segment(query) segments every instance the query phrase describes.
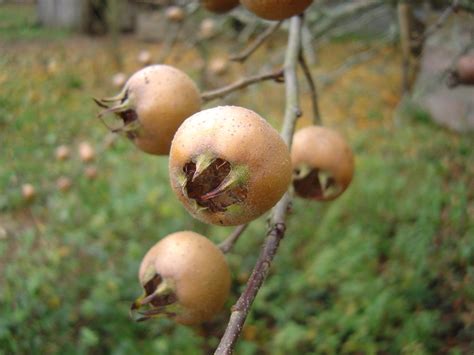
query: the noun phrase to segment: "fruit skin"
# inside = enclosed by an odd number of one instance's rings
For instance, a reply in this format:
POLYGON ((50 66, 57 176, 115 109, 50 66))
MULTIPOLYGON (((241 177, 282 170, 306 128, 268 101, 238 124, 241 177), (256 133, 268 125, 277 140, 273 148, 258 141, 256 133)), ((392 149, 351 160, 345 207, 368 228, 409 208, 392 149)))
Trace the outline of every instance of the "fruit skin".
POLYGON ((172 188, 179 199, 190 213, 196 218, 207 223, 219 225, 237 225, 246 223, 258 217, 274 206, 287 190, 291 180, 291 162, 288 148, 276 130, 261 117, 253 111, 238 106, 222 106, 202 111, 188 118, 178 130, 173 140, 170 152, 169 169, 172 188), (243 172, 238 185, 246 190, 246 195, 243 200, 232 204, 223 211, 214 211, 197 204, 197 200, 187 197, 188 190, 183 182, 184 174, 183 167, 192 161, 196 162, 202 157, 219 158, 229 162, 234 173, 243 172))
POLYGON ((167 282, 173 286, 181 311, 173 318, 176 322, 187 325, 199 324, 210 319, 220 311, 228 297, 231 281, 229 268, 222 252, 206 237, 191 231, 181 231, 169 235, 162 239, 149 250, 143 259, 139 271, 139 280, 143 287, 150 279, 150 275, 157 273, 167 282))
POLYGON ((469 54, 471 55, 465 55, 460 58, 459 59, 457 65, 456 71, 458 78, 459 82, 465 84, 474 84, 474 54, 469 54))
POLYGON ((159 155, 167 155, 175 132, 183 121, 194 113, 200 110, 201 104, 200 94, 196 85, 190 77, 180 70, 167 65, 153 65, 142 69, 132 75, 125 85, 122 93, 115 97, 119 104, 105 111, 115 112, 119 116, 123 118, 125 124, 133 127, 126 130, 128 136, 138 148, 147 153, 159 155))
POLYGON ((258 16, 264 19, 271 20, 283 20, 303 12, 310 6, 313 0, 240 0, 241 4, 249 10, 258 16))
POLYGON ((221 14, 225 13, 231 10, 239 5, 239 0, 201 0, 200 2, 201 4, 205 9, 214 13, 221 14))
MULTIPOLYGON (((354 159, 352 151, 344 138, 337 132, 331 129, 319 126, 308 126, 296 132, 294 136, 291 152, 292 163, 294 171, 306 166, 312 169, 316 169, 330 173, 340 190, 328 196, 309 196, 302 194, 295 188, 296 194, 301 197, 318 200, 330 200, 334 199, 344 192, 352 180, 354 169, 354 159)), ((295 180, 293 183, 295 187, 295 180)))

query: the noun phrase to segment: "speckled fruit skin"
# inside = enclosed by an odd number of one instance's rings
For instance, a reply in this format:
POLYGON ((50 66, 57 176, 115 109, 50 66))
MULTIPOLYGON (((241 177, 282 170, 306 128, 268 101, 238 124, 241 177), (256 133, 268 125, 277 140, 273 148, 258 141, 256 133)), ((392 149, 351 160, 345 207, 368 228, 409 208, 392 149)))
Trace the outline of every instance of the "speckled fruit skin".
POLYGON ((199 324, 210 319, 220 311, 228 297, 231 281, 229 268, 222 252, 210 241, 205 237, 192 231, 181 231, 167 236, 154 245, 147 253, 142 261, 139 271, 139 278, 142 286, 147 282, 145 278, 151 268, 165 280, 174 283, 176 295, 179 303, 185 311, 173 318, 176 322, 187 325, 199 324))
POLYGON ((313 168, 330 172, 335 180, 342 188, 339 193, 328 198, 321 198, 317 200, 330 200, 334 199, 344 192, 352 180, 354 169, 354 159, 352 151, 344 138, 337 132, 329 128, 318 126, 309 126, 295 132, 291 153, 293 169, 297 169, 300 166, 305 164, 313 168))
POLYGON ((458 61, 457 66, 457 73, 459 77, 459 81, 462 83, 469 84, 474 84, 474 54, 469 54, 471 55, 466 55, 461 57, 458 61))
POLYGON ((133 140, 136 146, 147 153, 159 155, 167 155, 175 132, 184 120, 199 110, 201 106, 201 100, 198 88, 190 77, 180 70, 167 65, 153 65, 142 69, 134 74, 125 85, 132 108, 136 111, 141 127, 137 135, 133 140))
POLYGON ((196 218, 207 223, 219 225, 238 225, 247 223, 261 215, 273 207, 287 190, 290 183, 292 171, 289 149, 276 130, 261 117, 253 111, 238 106, 222 106, 202 111, 188 118, 178 130, 173 140, 170 155, 169 166, 171 185, 176 195, 190 213, 196 218), (184 195, 179 182, 178 176, 182 172, 183 166, 197 156, 207 152, 229 162, 234 166, 243 166, 248 167, 248 178, 245 186, 248 191, 245 201, 229 208, 223 212, 213 212, 197 208, 191 199, 184 195))
POLYGON ((239 0, 200 0, 201 4, 206 10, 219 14, 225 13, 231 10, 239 5, 239 0))
POLYGON ((264 19, 271 20, 283 20, 304 12, 306 8, 310 6, 313 0, 240 0, 241 4, 249 10, 258 16, 264 19))

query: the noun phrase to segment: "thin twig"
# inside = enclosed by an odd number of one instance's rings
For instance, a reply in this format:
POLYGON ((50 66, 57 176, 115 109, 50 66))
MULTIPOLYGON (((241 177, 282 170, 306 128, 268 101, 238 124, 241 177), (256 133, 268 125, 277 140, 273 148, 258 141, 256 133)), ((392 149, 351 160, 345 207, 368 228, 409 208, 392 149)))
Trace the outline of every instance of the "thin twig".
MULTIPOLYGON (((258 292, 269 272, 270 266, 279 246, 280 242, 284 236, 286 227, 285 223, 287 214, 291 200, 290 194, 287 192, 274 208, 270 222, 270 228, 256 264, 244 291, 237 302, 232 309, 232 313, 224 335, 221 340, 215 354, 220 355, 230 355, 241 332, 245 321, 251 306, 258 292)), ((299 95, 297 75, 296 70, 298 62, 298 57, 301 47, 301 37, 302 17, 296 16, 291 19, 289 36, 284 69, 286 89, 286 106, 284 122, 282 130, 282 137, 290 147, 297 119, 301 113, 299 106, 299 95)))
POLYGON ((318 102, 318 97, 317 88, 305 58, 304 52, 300 50, 299 58, 299 62, 309 86, 311 95, 312 106, 313 110, 313 125, 322 125, 322 120, 318 102))
POLYGON ((238 240, 243 233, 247 228, 249 224, 245 224, 237 227, 235 229, 225 240, 218 245, 219 249, 225 254, 231 251, 238 240))
POLYGON ((181 32, 184 27, 184 21, 182 21, 178 23, 172 23, 170 24, 172 35, 168 36, 165 37, 165 42, 161 50, 160 57, 159 55, 158 63, 162 63, 168 58, 176 44, 179 38, 181 32))
POLYGON ((449 17, 459 9, 459 5, 460 1, 458 0, 453 0, 452 2, 443 12, 438 18, 436 22, 425 30, 421 37, 416 39, 417 42, 420 43, 424 42, 427 38, 433 34, 438 30, 441 29, 449 17))
POLYGON ((279 70, 275 72, 261 74, 245 78, 240 79, 233 83, 218 89, 208 91, 201 94, 201 97, 204 102, 206 102, 220 98, 221 98, 233 92, 244 88, 255 83, 267 80, 274 80, 281 81, 283 77, 283 70, 279 70))
POLYGON ((326 11, 322 17, 317 19, 311 29, 312 35, 315 40, 319 39, 341 23, 348 23, 347 18, 354 18, 363 13, 366 13, 373 9, 383 5, 387 2, 384 0, 369 0, 365 1, 349 1, 341 5, 336 6, 332 10, 326 11))
POLYGON ((362 63, 369 60, 374 57, 374 56, 380 49, 375 47, 356 54, 350 57, 340 66, 336 69, 326 74, 322 75, 317 78, 318 82, 320 88, 323 88, 331 84, 338 78, 344 74, 348 71, 354 66, 362 63))
POLYGON ((283 21, 278 21, 280 22, 275 23, 270 26, 259 36, 244 50, 239 54, 230 57, 230 60, 239 62, 243 62, 255 52, 272 34, 276 32, 281 25, 283 21))

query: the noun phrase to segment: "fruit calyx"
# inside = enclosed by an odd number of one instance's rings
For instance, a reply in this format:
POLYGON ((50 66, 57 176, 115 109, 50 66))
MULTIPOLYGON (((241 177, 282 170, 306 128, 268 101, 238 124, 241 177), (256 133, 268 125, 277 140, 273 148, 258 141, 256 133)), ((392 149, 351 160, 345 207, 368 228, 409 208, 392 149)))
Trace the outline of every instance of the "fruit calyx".
POLYGON ((114 133, 124 133, 128 138, 133 139, 137 137, 141 126, 139 121, 137 112, 133 109, 133 101, 129 95, 129 91, 126 86, 119 94, 113 97, 100 99, 94 99, 97 105, 105 109, 98 114, 99 119, 110 113, 113 113, 123 121, 123 126, 118 128, 111 128, 103 121, 106 126, 114 133))
POLYGON ((172 281, 165 279, 164 280, 160 274, 153 273, 151 278, 143 286, 144 290, 144 294, 133 302, 130 308, 131 315, 134 320, 138 322, 154 318, 165 316, 170 317, 174 317, 180 313, 181 309, 175 291, 174 283, 172 281), (147 307, 147 310, 139 310, 143 307, 147 307))
POLYGON ((336 181, 330 172, 316 168, 312 168, 306 165, 302 165, 294 170, 293 179, 293 185, 296 193, 302 197, 316 199, 318 200, 335 196, 341 191, 341 186, 336 181))
POLYGON ((240 165, 234 165, 225 159, 219 158, 207 153, 203 153, 185 164, 182 169, 182 174, 179 180, 183 194, 196 202, 196 209, 206 209, 212 213, 226 211, 228 207, 241 203, 246 199, 248 192, 246 185, 248 178, 248 169, 240 165))

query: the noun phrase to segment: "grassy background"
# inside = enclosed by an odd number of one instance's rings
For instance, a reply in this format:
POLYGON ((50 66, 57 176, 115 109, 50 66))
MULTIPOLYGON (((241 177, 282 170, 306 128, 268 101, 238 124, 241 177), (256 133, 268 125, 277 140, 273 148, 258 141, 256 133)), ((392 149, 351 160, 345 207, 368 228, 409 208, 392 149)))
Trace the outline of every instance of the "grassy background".
MULTIPOLYGON (((228 259, 233 273, 232 295, 225 310, 215 321, 196 328, 179 327, 167 320, 136 324, 130 320, 127 308, 140 291, 136 275, 141 258, 150 246, 166 234, 190 228, 220 242, 232 229, 206 226, 191 219, 173 196, 168 185, 166 158, 142 154, 123 138, 108 144, 110 138, 95 117, 97 111, 90 97, 114 94, 110 78, 115 72, 105 38, 86 38, 37 28, 32 8, 0 6, 0 275, 0 353, 183 354, 209 353, 217 344, 227 320, 229 309, 243 288, 257 256, 265 231, 265 217, 253 223, 228 259), (95 163, 100 175, 93 182, 84 177, 85 164, 77 158, 77 145, 84 140, 89 142, 99 151, 95 163), (33 183, 39 194, 31 205, 21 198, 21 184, 33 183), (59 162, 54 159, 55 148, 64 143, 74 151, 70 160, 59 162), (68 193, 59 193, 54 182, 61 176, 71 176, 74 185, 68 193)), ((357 172, 351 188, 337 201, 323 205, 296 200, 287 233, 269 277, 255 303, 238 346, 237 354, 434 354, 471 354, 474 350, 474 146, 473 135, 455 135, 432 125, 424 112, 408 106, 397 127, 393 122, 393 112, 399 100, 399 67, 397 50, 388 44, 341 41, 320 47, 317 75, 331 72, 350 55, 369 46, 381 46, 375 58, 355 67, 325 87, 320 101, 326 124, 344 131, 357 154, 357 172)), ((282 87, 271 83, 255 86, 224 101, 253 108, 278 126, 282 111, 282 87)), ((219 86, 244 72, 257 72, 256 63, 269 66, 281 41, 276 40, 243 67, 233 66, 226 78, 214 78, 211 85, 219 86)), ((157 57, 160 47, 155 44, 142 44, 131 38, 123 38, 121 48, 127 74, 137 70, 136 55, 144 47, 157 57)), ((179 48, 169 61, 199 79, 198 52, 179 48)), ((235 50, 224 39, 209 48, 212 57, 235 50)), ((309 103, 307 93, 303 92, 305 115, 300 125, 308 124, 309 103)))

